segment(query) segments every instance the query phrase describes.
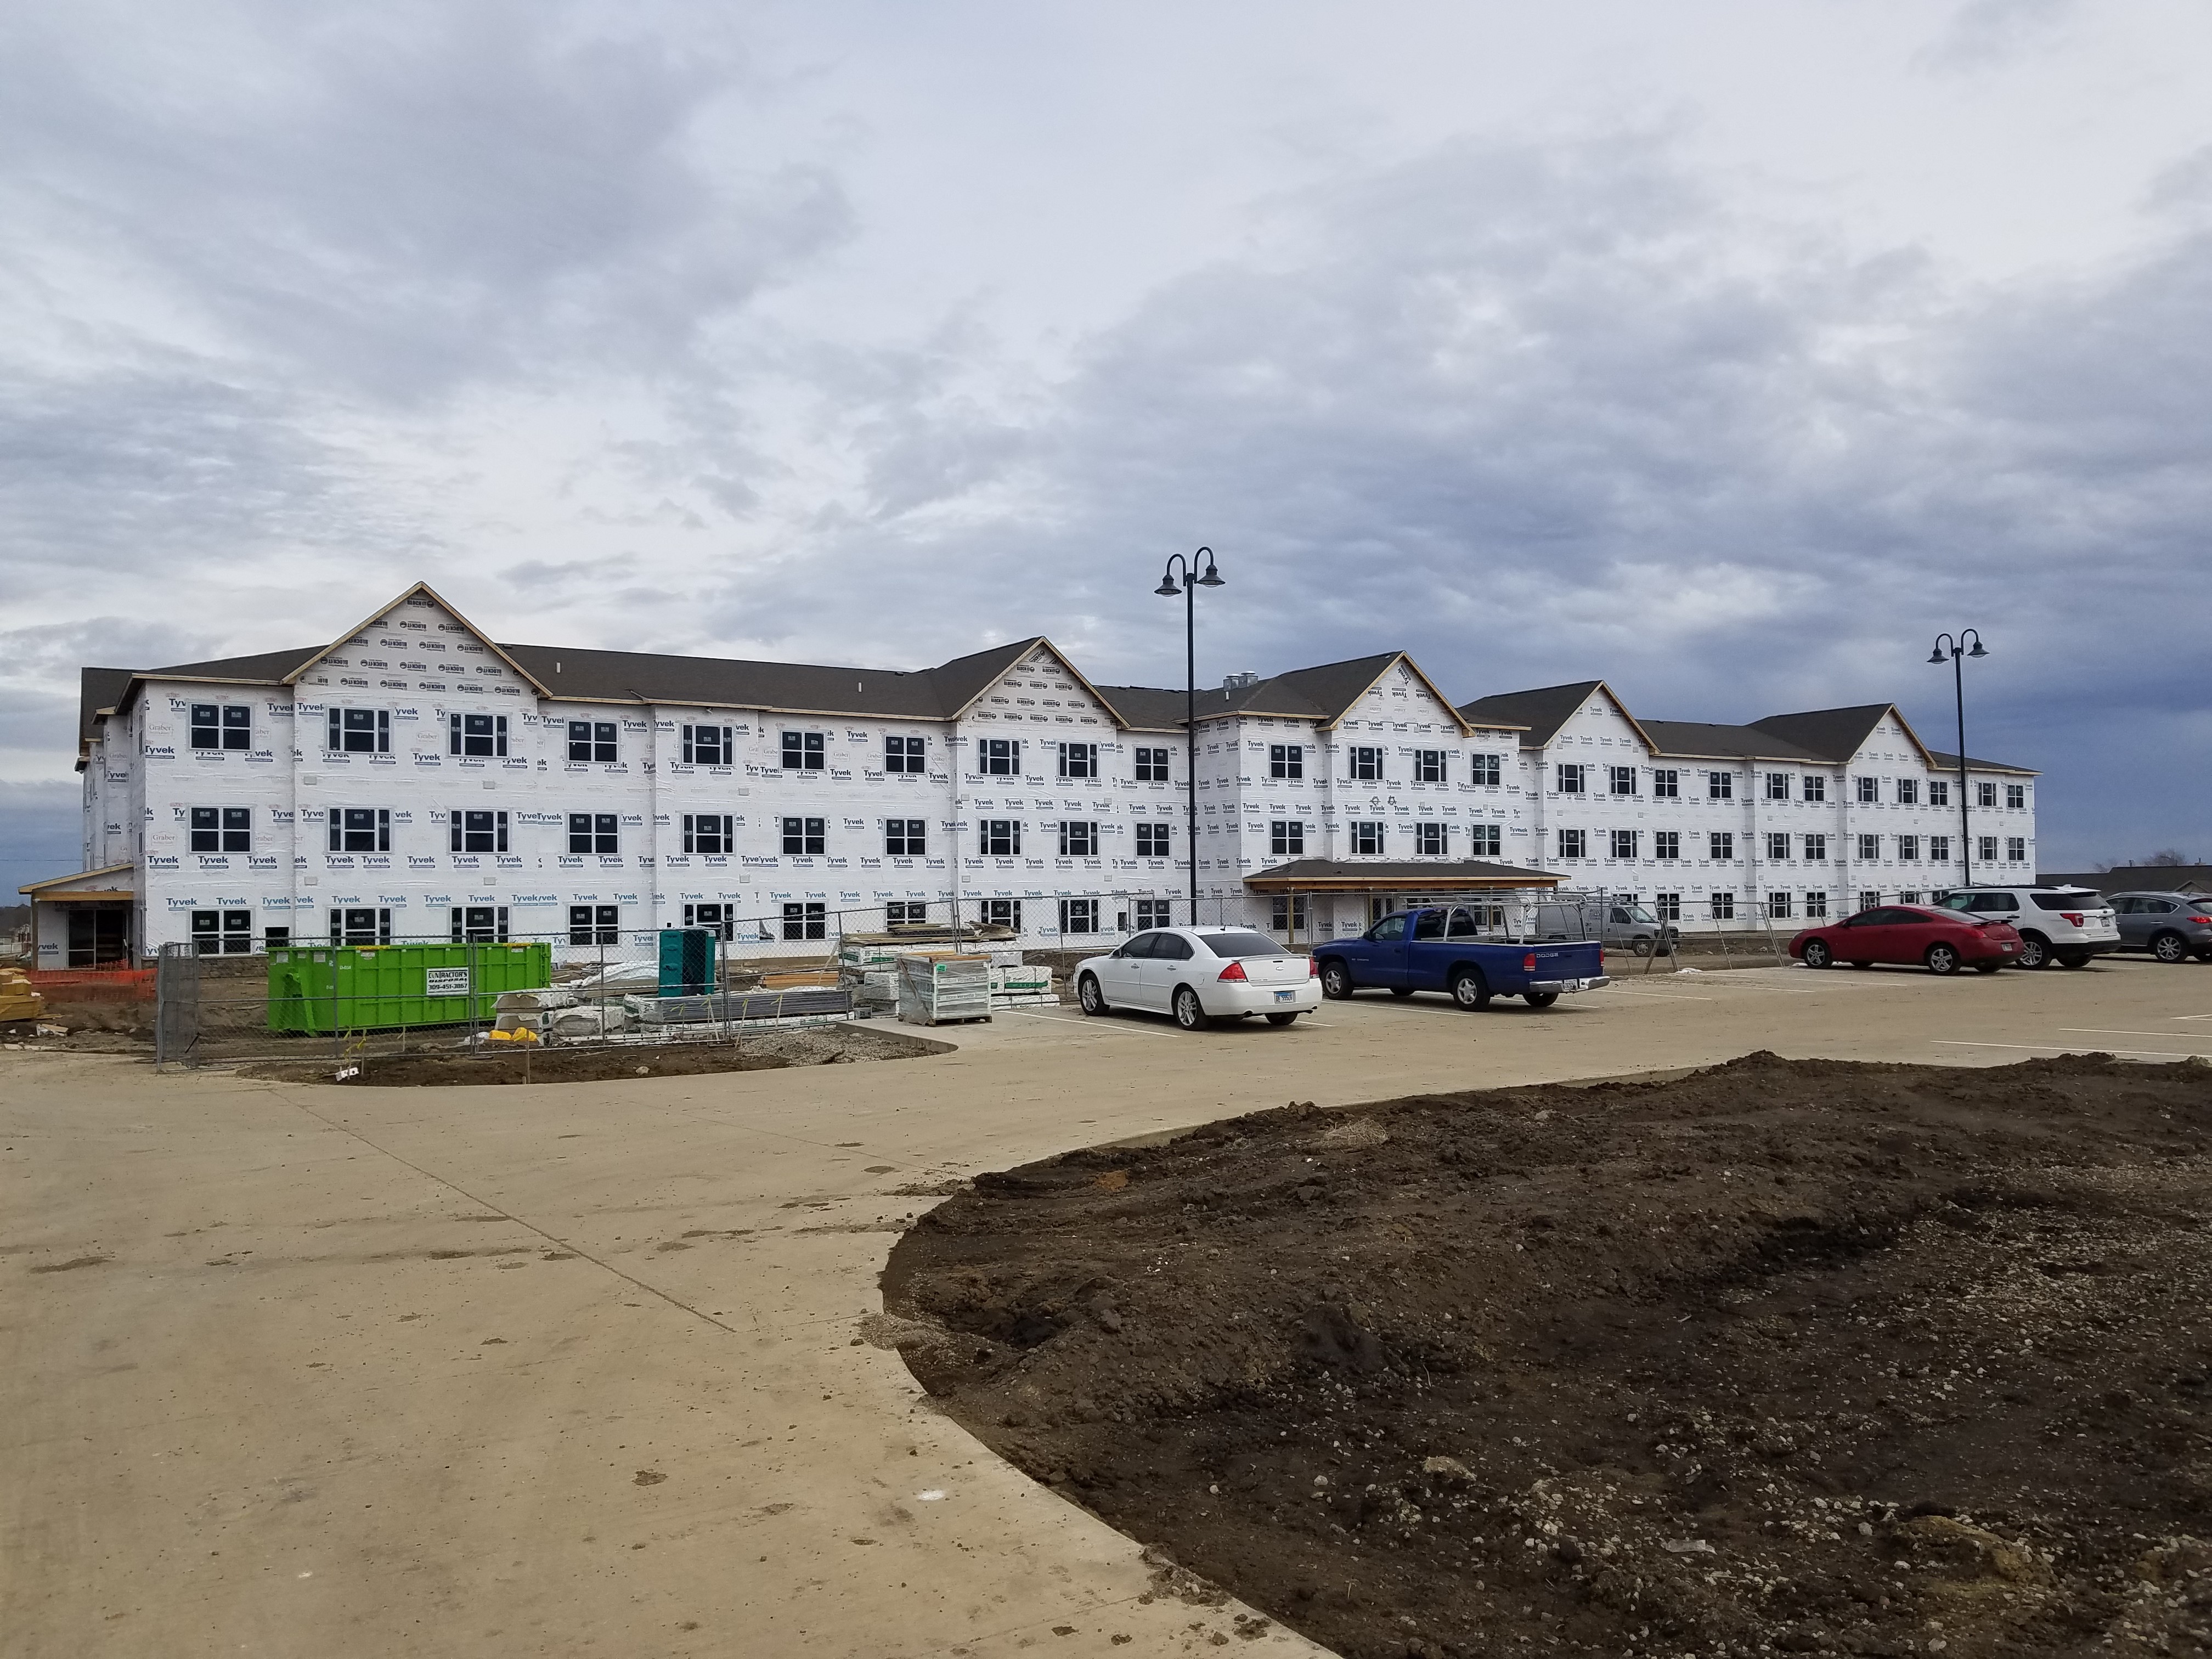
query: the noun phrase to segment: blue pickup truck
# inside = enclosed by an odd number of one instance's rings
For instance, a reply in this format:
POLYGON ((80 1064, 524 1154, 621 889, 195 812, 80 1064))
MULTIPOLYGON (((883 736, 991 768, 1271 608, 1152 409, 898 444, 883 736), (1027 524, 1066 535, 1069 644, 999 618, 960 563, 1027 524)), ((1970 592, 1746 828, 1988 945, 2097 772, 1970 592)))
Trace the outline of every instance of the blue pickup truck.
POLYGON ((1402 998, 1419 990, 1448 991, 1460 1006, 1470 1010, 1484 1009, 1493 996, 1520 996, 1533 1008, 1548 1008, 1564 994, 1605 986, 1601 944, 1595 941, 1505 942, 1482 936, 1475 913, 1462 906, 1417 908, 1382 917, 1360 938, 1330 940, 1313 950, 1325 996, 1342 1000, 1362 988, 1384 988, 1402 998))

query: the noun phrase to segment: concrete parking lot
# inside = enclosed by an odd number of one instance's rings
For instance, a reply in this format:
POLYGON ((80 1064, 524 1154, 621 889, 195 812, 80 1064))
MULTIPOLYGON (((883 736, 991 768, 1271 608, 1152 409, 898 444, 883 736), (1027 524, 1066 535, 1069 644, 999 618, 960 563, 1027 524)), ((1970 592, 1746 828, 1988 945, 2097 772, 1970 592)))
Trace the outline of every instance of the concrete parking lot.
MULTIPOLYGON (((204 1073, 160 1078, 132 1061, 32 1052, 0 1054, 0 1652, 13 1655, 969 1655, 1192 1652, 1242 1637, 1237 1608, 1178 1599, 1125 1539, 1010 1470, 938 1415, 869 1324, 882 1257, 933 1184, 1066 1149, 1309 1098, 1329 1106, 1414 1092, 1690 1067, 1747 1053, 1991 1066, 2066 1049, 2212 1057, 2212 967, 2113 962, 2087 971, 1937 981, 1918 972, 1760 970, 1636 976, 1543 1013, 1364 997, 1282 1031, 1260 1024, 1188 1036, 1158 1019, 1038 1007, 944 1032, 957 1051, 914 1061, 528 1089, 334 1089, 204 1073)), ((1311 1649, 1273 1626, 1249 1643, 1279 1653, 1311 1649)))

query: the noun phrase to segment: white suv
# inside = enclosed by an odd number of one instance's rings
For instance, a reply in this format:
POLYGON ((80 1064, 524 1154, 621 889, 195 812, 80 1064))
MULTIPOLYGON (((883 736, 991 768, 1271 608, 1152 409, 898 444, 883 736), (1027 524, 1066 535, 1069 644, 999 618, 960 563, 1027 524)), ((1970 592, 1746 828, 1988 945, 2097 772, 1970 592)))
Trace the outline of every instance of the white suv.
POLYGON ((2022 943, 2015 964, 2025 969, 2041 969, 2055 959, 2062 967, 2072 969, 2086 965, 2093 957, 2119 950, 2121 939, 2111 899, 2096 890, 2081 888, 2030 887, 1977 887, 1946 892, 1938 900, 1939 907, 1972 915, 1978 920, 2006 922, 2021 933, 2022 943))

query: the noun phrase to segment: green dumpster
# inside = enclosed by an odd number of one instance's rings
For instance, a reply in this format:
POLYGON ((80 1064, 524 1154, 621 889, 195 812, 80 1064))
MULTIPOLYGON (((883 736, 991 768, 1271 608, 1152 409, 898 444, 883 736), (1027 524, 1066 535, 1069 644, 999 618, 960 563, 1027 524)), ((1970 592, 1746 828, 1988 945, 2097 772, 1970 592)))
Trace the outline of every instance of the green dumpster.
POLYGON ((551 946, 544 943, 426 943, 386 945, 278 947, 269 953, 268 1022, 271 1031, 313 1034, 490 1021, 498 995, 509 991, 543 989, 550 983, 551 946))

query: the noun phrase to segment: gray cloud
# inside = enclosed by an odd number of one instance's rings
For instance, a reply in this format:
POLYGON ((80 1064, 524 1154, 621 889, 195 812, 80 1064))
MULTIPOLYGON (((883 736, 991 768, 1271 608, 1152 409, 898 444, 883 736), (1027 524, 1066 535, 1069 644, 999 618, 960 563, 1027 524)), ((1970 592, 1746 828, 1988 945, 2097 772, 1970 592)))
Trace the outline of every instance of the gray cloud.
POLYGON ((2077 7, 2078 0, 1969 0, 1954 11, 1938 36, 1917 55, 1919 67, 1937 72, 1970 72, 1995 67, 2019 56, 2052 34, 2077 7))

